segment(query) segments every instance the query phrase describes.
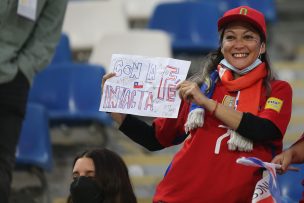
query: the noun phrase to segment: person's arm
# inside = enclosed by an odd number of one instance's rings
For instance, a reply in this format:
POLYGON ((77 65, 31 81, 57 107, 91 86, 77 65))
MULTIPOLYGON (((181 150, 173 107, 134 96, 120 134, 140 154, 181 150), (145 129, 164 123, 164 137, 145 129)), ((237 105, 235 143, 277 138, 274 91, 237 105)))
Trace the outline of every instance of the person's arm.
POLYGON ((251 140, 260 142, 272 140, 275 139, 283 137, 281 132, 275 124, 269 120, 264 118, 261 118, 250 113, 243 113, 243 115, 240 123, 236 131, 237 132, 241 135, 251 140))
POLYGON ((253 141, 266 141, 276 139, 282 137, 282 134, 278 128, 270 120, 256 116, 250 113, 242 112, 235 110, 231 108, 218 103, 215 105, 216 102, 214 100, 208 99, 203 105, 207 110, 214 113, 215 117, 222 121, 226 125, 230 127, 231 129, 235 130, 241 135, 253 141))
POLYGON ((235 130, 237 129, 241 121, 243 114, 242 112, 233 109, 229 107, 223 105, 216 101, 212 99, 207 98, 200 90, 200 89, 197 84, 189 81, 184 81, 177 86, 177 87, 179 91, 180 98, 186 101, 192 102, 200 106, 204 107, 207 111, 212 112, 213 115, 220 120, 226 125, 232 129, 235 130))
POLYGON ((243 136, 255 141, 261 142, 268 141, 278 140, 282 139, 286 131, 288 124, 290 120, 292 107, 292 91, 291 87, 287 82, 281 81, 272 81, 271 86, 271 92, 265 103, 261 107, 261 111, 256 116, 249 113, 244 113, 240 124, 237 130, 237 132, 243 136), (275 105, 272 105, 275 101, 279 102, 275 105))
POLYGON ((64 18, 65 10, 66 10, 67 0, 48 0, 45 4, 37 18, 35 23, 35 27, 24 45, 19 52, 16 60, 19 67, 26 73, 28 78, 31 79, 34 75, 36 73, 46 67, 52 58, 55 49, 61 35, 61 31, 64 18))
POLYGON ((291 147, 290 150, 291 151, 293 156, 292 157, 292 163, 303 163, 304 161, 304 139, 302 140, 291 147))
POLYGON ((119 129, 127 136, 134 141, 139 144, 151 151, 159 150, 170 146, 179 144, 185 140, 188 135, 184 129, 184 124, 186 121, 189 110, 189 104, 182 101, 178 116, 177 118, 157 118, 153 120, 153 124, 150 125, 131 115, 127 115, 124 120, 119 129))
MULTIPOLYGON (((119 129, 127 136, 134 141, 139 144, 151 151, 159 150, 172 145, 180 144, 188 136, 184 130, 184 124, 186 121, 189 110, 189 103, 182 102, 180 107, 179 114, 177 118, 168 119, 164 118, 158 118, 153 121, 153 125, 151 126, 133 116, 119 113, 110 113, 113 119, 117 122, 120 127, 119 129)), ((105 81, 115 76, 115 72, 105 74, 102 78, 102 84, 101 88, 103 92, 105 81)))
POLYGON ((283 104, 280 113, 272 109, 265 109, 256 116, 250 113, 242 112, 226 106, 206 97, 205 95, 201 93, 200 89, 197 84, 189 81, 185 81, 178 85, 179 93, 180 96, 183 100, 187 100, 205 108, 208 111, 212 113, 215 117, 223 122, 227 126, 232 129, 237 131, 241 135, 250 139, 254 141, 264 141, 273 140, 278 138, 282 138, 286 130, 291 114, 291 105, 292 91, 290 85, 285 82, 277 82, 272 88, 272 93, 271 97, 277 98, 282 100, 283 104))
MULTIPOLYGON (((304 163, 304 138, 293 145, 289 148, 273 158, 272 163, 281 164, 282 166, 281 170, 282 170, 283 174, 287 169, 290 164, 304 163)), ((302 137, 304 135, 303 133, 302 137)))
POLYGON ((143 121, 135 117, 130 115, 126 115, 124 120, 118 129, 122 132, 135 142, 139 144, 147 149, 151 151, 154 151, 159 150, 164 148, 159 142, 156 137, 155 128, 153 124, 153 126, 149 125, 143 121))

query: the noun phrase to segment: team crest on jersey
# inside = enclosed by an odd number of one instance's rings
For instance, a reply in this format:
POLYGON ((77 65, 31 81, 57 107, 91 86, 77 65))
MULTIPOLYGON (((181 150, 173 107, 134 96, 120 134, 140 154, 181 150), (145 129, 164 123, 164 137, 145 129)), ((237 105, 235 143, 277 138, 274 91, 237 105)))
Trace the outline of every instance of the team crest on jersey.
POLYGON ((283 101, 279 99, 274 97, 269 97, 271 98, 268 98, 265 105, 265 109, 271 109, 277 111, 279 113, 281 110, 283 103, 283 101))
POLYGON ((233 108, 235 104, 235 100, 236 98, 229 95, 225 95, 222 101, 222 103, 225 107, 226 106, 233 108))

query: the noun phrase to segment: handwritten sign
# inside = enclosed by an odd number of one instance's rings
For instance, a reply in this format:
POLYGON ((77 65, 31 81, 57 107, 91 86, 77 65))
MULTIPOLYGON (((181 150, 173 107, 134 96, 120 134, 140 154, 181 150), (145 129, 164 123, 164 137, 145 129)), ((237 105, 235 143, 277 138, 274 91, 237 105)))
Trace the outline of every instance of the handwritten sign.
POLYGON ((178 95, 176 88, 177 84, 185 79, 190 66, 190 61, 179 60, 170 58, 154 58, 142 56, 113 54, 111 62, 111 71, 116 73, 116 76, 107 80, 104 86, 100 107, 100 111, 123 113, 145 116, 175 118, 177 117, 181 101, 178 95))

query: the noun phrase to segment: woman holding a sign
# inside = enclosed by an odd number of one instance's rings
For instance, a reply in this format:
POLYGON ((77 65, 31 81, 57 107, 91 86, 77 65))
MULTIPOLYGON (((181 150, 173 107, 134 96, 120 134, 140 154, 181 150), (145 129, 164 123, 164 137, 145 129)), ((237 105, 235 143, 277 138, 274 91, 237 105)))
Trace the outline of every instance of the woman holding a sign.
MULTIPOLYGON (((292 92, 291 87, 287 82, 276 80, 270 67, 266 52, 266 24, 263 14, 258 11, 246 6, 242 6, 226 12, 218 22, 218 27, 220 38, 220 48, 207 56, 201 71, 189 79, 178 84, 179 95, 183 100, 177 118, 155 118, 152 127, 130 115, 112 113, 113 118, 120 124, 120 130, 133 140, 150 150, 157 150, 184 142, 182 148, 174 157, 168 169, 164 178, 157 187, 153 202, 203 202, 222 203, 251 202, 256 183, 262 178, 262 171, 258 168, 242 166, 235 162, 239 157, 256 157, 264 161, 271 161, 272 157, 282 150, 282 140, 291 116, 292 92)), ((104 76, 103 81, 115 75, 115 72, 104 76)))

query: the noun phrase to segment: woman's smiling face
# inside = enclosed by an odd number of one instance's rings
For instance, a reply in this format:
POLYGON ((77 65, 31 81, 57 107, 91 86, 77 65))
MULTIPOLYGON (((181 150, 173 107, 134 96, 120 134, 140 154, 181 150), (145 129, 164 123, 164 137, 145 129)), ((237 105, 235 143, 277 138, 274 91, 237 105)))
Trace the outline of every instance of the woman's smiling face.
POLYGON ((250 24, 243 22, 233 22, 228 25, 224 30, 222 42, 222 46, 221 51, 224 57, 231 65, 240 70, 245 68, 252 64, 258 57, 261 54, 265 53, 265 43, 262 43, 259 34, 250 24))

